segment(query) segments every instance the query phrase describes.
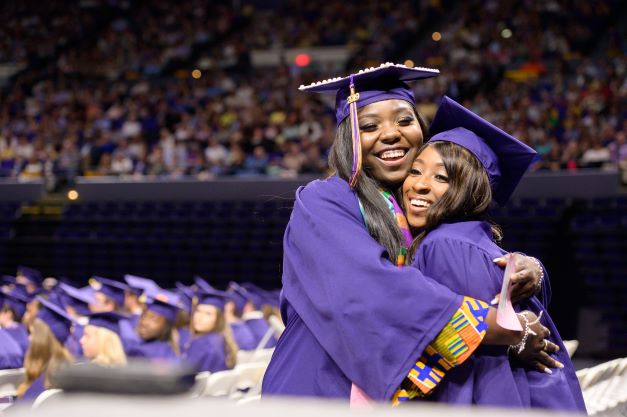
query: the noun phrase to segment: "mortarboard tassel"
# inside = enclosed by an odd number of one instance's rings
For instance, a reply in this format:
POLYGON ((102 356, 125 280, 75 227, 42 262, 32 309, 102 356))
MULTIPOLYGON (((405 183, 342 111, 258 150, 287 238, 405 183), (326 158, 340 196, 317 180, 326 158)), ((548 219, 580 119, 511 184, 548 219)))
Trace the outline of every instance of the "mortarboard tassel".
POLYGON ((361 171, 362 161, 362 156, 360 134, 357 113, 357 101, 359 98, 359 93, 356 93, 354 84, 353 75, 350 75, 350 94, 347 100, 349 104, 351 124, 351 129, 353 145, 353 163, 351 176, 349 182, 351 189, 355 187, 361 171))

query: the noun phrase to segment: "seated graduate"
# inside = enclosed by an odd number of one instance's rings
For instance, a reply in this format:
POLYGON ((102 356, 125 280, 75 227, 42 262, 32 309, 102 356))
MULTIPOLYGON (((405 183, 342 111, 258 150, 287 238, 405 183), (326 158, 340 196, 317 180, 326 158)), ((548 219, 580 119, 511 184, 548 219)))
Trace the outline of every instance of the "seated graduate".
POLYGON ((36 293, 41 287, 43 279, 41 272, 35 269, 24 266, 18 266, 16 276, 16 283, 19 284, 24 285, 28 294, 38 295, 36 293))
POLYGON ((59 304, 63 306, 70 317, 74 319, 71 333, 65 345, 69 352, 76 358, 81 358, 83 355, 80 340, 83 334, 85 324, 87 323, 87 316, 92 312, 90 307, 97 304, 92 287, 87 287, 79 289, 62 282, 57 285, 56 297, 59 299, 59 304))
MULTIPOLYGON (((95 291, 95 296, 98 304, 90 309, 94 312, 101 312, 114 311, 125 315, 125 304, 126 294, 130 292, 130 287, 126 284, 121 282, 98 276, 94 276, 89 281, 90 285, 95 291)), ((132 347, 140 341, 136 334, 132 318, 127 318, 119 322, 120 330, 120 336, 124 345, 127 354, 132 347)))
MULTIPOLYGON (((416 238, 410 250, 409 263, 456 292, 480 299, 488 299, 501 290, 504 272, 491 260, 507 254, 497 243, 502 235, 501 230, 484 219, 492 200, 504 206, 537 153, 524 144, 445 96, 431 126, 432 138, 421 147, 403 187, 403 199, 408 221, 416 238)), ((547 313, 546 308, 535 296, 518 304, 518 319, 524 332, 522 340, 508 349, 514 351, 511 356, 506 346, 481 346, 462 364, 450 370, 429 396, 429 400, 460 404, 473 404, 510 407, 539 407, 549 409, 585 412, 585 406, 574 368, 555 326, 547 313), (552 371, 538 363, 530 367, 517 360, 515 354, 523 351, 528 342, 531 325, 540 322, 544 327, 543 355, 554 355, 562 364, 552 371)), ((422 371, 441 373, 445 359, 422 371)))
POLYGON ((147 292, 158 292, 161 288, 151 279, 130 274, 126 274, 124 277, 129 289, 126 293, 124 305, 127 312, 131 315, 133 323, 135 326, 144 309, 144 305, 141 300, 142 295, 147 292))
POLYGON ((180 353, 178 338, 178 333, 175 327, 175 324, 180 302, 176 294, 162 290, 155 294, 146 294, 146 308, 142 314, 138 323, 136 331, 141 342, 131 347, 127 352, 127 357, 138 357, 152 359, 157 359, 178 360, 180 353))
POLYGON ((253 350, 257 347, 258 341, 254 334, 241 318, 242 312, 246 303, 246 298, 234 291, 230 290, 228 292, 230 297, 226 302, 224 307, 225 319, 230 328, 238 345, 241 350, 253 350))
MULTIPOLYGON (((261 308, 263 302, 262 297, 250 291, 234 282, 230 282, 229 288, 232 292, 233 296, 245 301, 241 310, 241 319, 253 334, 256 348, 270 329, 268 322, 264 318, 261 308)), ((263 348, 275 347, 277 341, 273 334, 263 348)), ((240 307, 242 302, 239 300, 240 307)))
POLYGON ((121 340, 119 336, 119 322, 126 317, 114 312, 101 312, 99 313, 93 313, 88 316, 88 323, 85 327, 80 342, 84 357, 90 359, 92 363, 105 366, 123 365, 127 363, 126 357, 121 340))
POLYGON ((27 351, 29 343, 28 329, 21 322, 26 310, 26 306, 31 300, 23 286, 14 286, 12 289, 3 295, 4 301, 1 305, 0 314, 0 326, 18 343, 23 354, 27 351))
POLYGON ((195 294, 192 289, 177 281, 176 284, 176 288, 172 291, 179 296, 183 308, 178 311, 177 317, 175 325, 179 333, 179 346, 182 352, 186 351, 191 338, 190 326, 193 309, 193 305, 195 294))
POLYGON ((73 358, 64 346, 64 344, 69 336, 72 323, 72 319, 62 307, 42 298, 38 298, 40 308, 30 327, 31 338, 29 348, 26 353, 24 363, 26 378, 24 382, 19 386, 17 391, 18 401, 32 401, 46 389, 54 388, 50 376, 60 365, 73 362, 73 358))
POLYGON ((230 295, 218 290, 209 292, 199 292, 197 296, 197 303, 193 310, 191 325, 192 337, 188 347, 182 357, 200 372, 204 371, 215 372, 231 369, 235 366, 238 348, 230 328, 226 323, 223 311, 225 303, 230 295))

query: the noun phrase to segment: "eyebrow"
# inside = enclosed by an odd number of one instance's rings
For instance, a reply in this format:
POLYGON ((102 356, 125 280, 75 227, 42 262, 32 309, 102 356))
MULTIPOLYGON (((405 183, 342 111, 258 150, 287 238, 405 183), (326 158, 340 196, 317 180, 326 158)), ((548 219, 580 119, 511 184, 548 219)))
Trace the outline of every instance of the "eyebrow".
MULTIPOLYGON (((423 164, 425 163, 424 160, 420 159, 421 158, 417 158, 414 160, 414 164, 415 162, 419 162, 423 164)), ((436 166, 440 166, 444 167, 444 163, 442 162, 440 162, 435 164, 436 166)))

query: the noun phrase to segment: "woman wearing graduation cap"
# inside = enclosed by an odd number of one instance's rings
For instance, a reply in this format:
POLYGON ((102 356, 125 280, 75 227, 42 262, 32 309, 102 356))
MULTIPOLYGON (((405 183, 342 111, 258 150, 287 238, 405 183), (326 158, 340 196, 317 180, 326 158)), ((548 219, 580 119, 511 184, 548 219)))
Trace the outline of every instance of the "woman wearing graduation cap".
MULTIPOLYGON (((500 240, 501 230, 485 220, 486 212, 492 200, 501 205, 505 204, 525 172, 537 155, 531 148, 481 118, 449 98, 445 97, 434 119, 431 129, 432 137, 421 149, 403 186, 403 200, 409 225, 417 236, 411 248, 408 262, 454 291, 485 300, 500 290, 504 273, 490 260, 506 254, 494 240, 500 240)), ((472 404, 511 407, 539 407, 557 410, 586 412, 575 370, 560 337, 543 304, 534 297, 521 301, 519 317, 527 335, 533 322, 540 322, 546 327, 543 345, 543 355, 553 354, 565 366, 548 372, 540 365, 528 367, 515 360, 510 363, 506 346, 482 346, 460 366, 450 370, 430 396, 430 400, 459 404, 472 404)), ((521 352, 529 341, 528 337, 509 349, 521 352)))
POLYGON ((93 313, 88 316, 88 323, 85 327, 80 342, 84 356, 96 364, 105 366, 122 365, 126 364, 126 357, 121 340, 119 336, 120 329, 119 324, 125 317, 115 312, 103 312, 99 313, 93 313))
POLYGON ((25 355, 24 366, 26 377, 25 381, 18 387, 17 394, 19 401, 27 400, 32 401, 43 391, 52 387, 51 375, 60 365, 73 362, 73 358, 64 346, 64 344, 69 336, 72 323, 71 317, 66 313, 62 307, 42 298, 38 297, 40 309, 30 327, 31 340, 29 348, 25 355))
POLYGON ((180 353, 177 331, 175 325, 177 314, 180 307, 178 297, 174 294, 164 290, 155 293, 147 294, 146 307, 140 318, 136 329, 140 342, 130 348, 127 352, 129 357, 139 357, 151 359, 155 359, 178 360, 180 353))
POLYGON ((3 295, 5 301, 0 310, 0 326, 16 340, 20 346, 24 354, 28 348, 29 342, 27 327, 21 323, 21 321, 26 311, 26 306, 31 300, 24 288, 20 286, 16 286, 3 295))
MULTIPOLYGON (((328 179, 315 181, 298 190, 292 214, 284 236, 282 315, 287 324, 264 377, 263 394, 356 398, 363 394, 380 401, 405 400, 409 393, 399 391, 399 386, 415 369, 425 365, 420 359, 427 352, 447 357, 452 365, 459 365, 483 342, 512 344, 513 334, 495 325, 495 310, 484 301, 455 293, 413 267, 404 267, 406 251, 413 240, 398 201, 400 188, 416 156, 426 130, 415 109, 415 100, 407 82, 437 75, 437 70, 385 64, 347 77, 323 81, 300 89, 315 92, 335 92, 338 129, 330 157, 330 165, 336 173, 328 179), (449 352, 445 343, 452 338, 459 349, 449 352), (480 323, 490 323, 488 331, 480 323)), ((532 295, 542 271, 532 259, 524 258, 517 268, 515 298, 532 295)), ((420 375, 424 383, 437 386, 437 381, 425 382, 429 375, 420 375)), ((550 357, 544 366, 557 366, 550 357)))
POLYGON ((195 366, 199 372, 205 371, 216 372, 230 369, 235 366, 238 348, 230 328, 225 321, 224 312, 225 301, 229 299, 229 294, 215 290, 212 291, 199 291, 197 301, 193 309, 191 324, 191 339, 187 348, 183 355, 184 360, 195 366))

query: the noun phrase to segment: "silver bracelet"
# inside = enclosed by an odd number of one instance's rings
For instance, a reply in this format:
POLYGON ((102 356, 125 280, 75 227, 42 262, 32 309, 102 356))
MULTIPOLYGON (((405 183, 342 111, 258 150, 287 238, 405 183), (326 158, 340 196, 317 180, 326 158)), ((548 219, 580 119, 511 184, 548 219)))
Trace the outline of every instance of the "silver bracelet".
POLYGON ((518 316, 522 317, 525 323, 524 328, 524 332, 523 336, 521 340, 518 344, 509 346, 508 351, 512 350, 518 354, 519 354, 524 350, 528 337, 530 333, 530 325, 529 321, 526 316, 522 313, 517 313, 518 316))
POLYGON ((538 291, 540 290, 545 276, 544 271, 542 265, 538 259, 534 257, 530 257, 530 258, 536 265, 539 268, 540 272, 540 277, 538 282, 535 287, 537 292, 538 291))

